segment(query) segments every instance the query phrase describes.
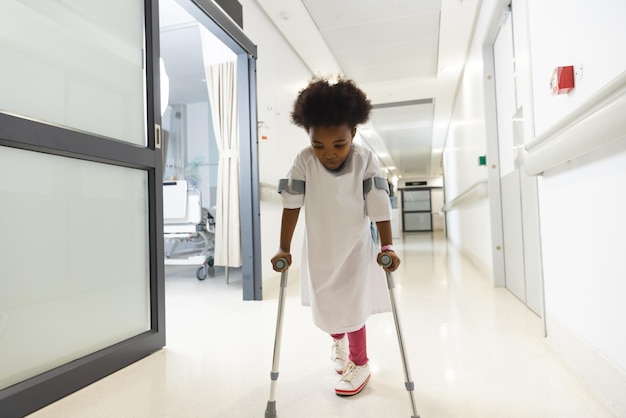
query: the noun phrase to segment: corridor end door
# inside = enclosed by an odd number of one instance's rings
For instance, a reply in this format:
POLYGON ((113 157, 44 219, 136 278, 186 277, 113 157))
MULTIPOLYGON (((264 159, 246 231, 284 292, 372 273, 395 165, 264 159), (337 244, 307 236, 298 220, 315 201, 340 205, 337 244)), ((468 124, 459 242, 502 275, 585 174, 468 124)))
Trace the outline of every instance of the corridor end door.
POLYGON ((421 232, 432 231, 432 218, 431 193, 431 189, 403 189, 401 194, 402 198, 402 206, 403 228, 403 232, 421 232))

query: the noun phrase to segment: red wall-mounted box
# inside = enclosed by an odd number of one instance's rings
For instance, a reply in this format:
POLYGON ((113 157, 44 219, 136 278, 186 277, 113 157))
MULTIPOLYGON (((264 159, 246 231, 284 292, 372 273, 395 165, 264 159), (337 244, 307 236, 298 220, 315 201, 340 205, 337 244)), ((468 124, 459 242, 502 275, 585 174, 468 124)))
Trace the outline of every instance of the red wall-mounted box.
POLYGON ((563 67, 558 67, 554 69, 550 82, 551 92, 553 95, 562 94, 566 94, 570 92, 574 87, 574 66, 565 66, 563 67))

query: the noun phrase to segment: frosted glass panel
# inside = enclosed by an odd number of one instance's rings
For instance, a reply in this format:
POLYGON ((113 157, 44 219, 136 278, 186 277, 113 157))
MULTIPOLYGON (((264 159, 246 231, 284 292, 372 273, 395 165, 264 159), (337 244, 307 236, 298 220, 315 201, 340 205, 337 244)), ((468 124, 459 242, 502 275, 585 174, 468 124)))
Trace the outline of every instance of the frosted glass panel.
POLYGON ((0 296, 0 389, 144 332, 150 329, 148 202, 147 195, 147 175, 145 171, 10 148, 0 147, 0 296))
POLYGON ((430 190, 404 190, 403 193, 403 211, 429 211, 429 213, 431 209, 430 198, 430 190))
POLYGON ((0 56, 2 60, 0 67, 0 111, 78 130, 92 133, 144 146, 146 142, 145 125, 144 39, 143 35, 144 21, 143 0, 110 0, 104 1, 82 0, 2 0, 0 16, 0 56))
POLYGON ((411 213, 404 213, 404 227, 405 231, 429 231, 432 229, 431 218, 431 212, 415 212, 411 213))

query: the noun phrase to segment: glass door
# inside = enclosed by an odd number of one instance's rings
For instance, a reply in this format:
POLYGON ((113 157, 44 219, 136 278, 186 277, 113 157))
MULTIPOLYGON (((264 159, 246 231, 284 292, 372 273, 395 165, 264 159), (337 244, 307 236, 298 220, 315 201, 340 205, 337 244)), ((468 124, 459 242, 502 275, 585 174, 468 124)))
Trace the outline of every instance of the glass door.
POLYGON ((431 189, 404 189, 402 195, 403 232, 407 232, 432 231, 431 189))
POLYGON ((0 348, 0 416, 22 416, 56 400, 161 348, 165 344, 163 282, 162 169, 158 81, 158 21, 156 0, 119 0, 110 2, 5 0, 0 7, 0 116, 0 348))

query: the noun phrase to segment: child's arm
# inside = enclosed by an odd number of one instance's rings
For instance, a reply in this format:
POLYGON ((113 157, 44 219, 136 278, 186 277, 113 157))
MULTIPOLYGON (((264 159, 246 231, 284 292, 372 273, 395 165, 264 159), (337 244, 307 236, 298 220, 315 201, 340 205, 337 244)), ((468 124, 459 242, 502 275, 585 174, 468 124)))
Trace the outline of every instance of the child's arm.
POLYGON ((286 258, 289 265, 282 270, 276 270, 280 271, 286 270, 292 263, 292 258, 290 252, 290 248, 293 235, 297 222, 299 216, 300 208, 294 209, 283 209, 280 239, 280 245, 279 250, 271 260, 273 265, 276 259, 281 258, 286 258))
MULTIPOLYGON (((376 222, 376 223, 380 238, 381 248, 392 245, 393 241, 391 229, 391 222, 389 221, 376 222)), ((392 250, 381 251, 378 257, 379 260, 381 254, 384 253, 388 255, 392 258, 392 265, 388 268, 385 269, 388 271, 395 271, 398 267, 400 263, 400 260, 396 253, 392 250)))

